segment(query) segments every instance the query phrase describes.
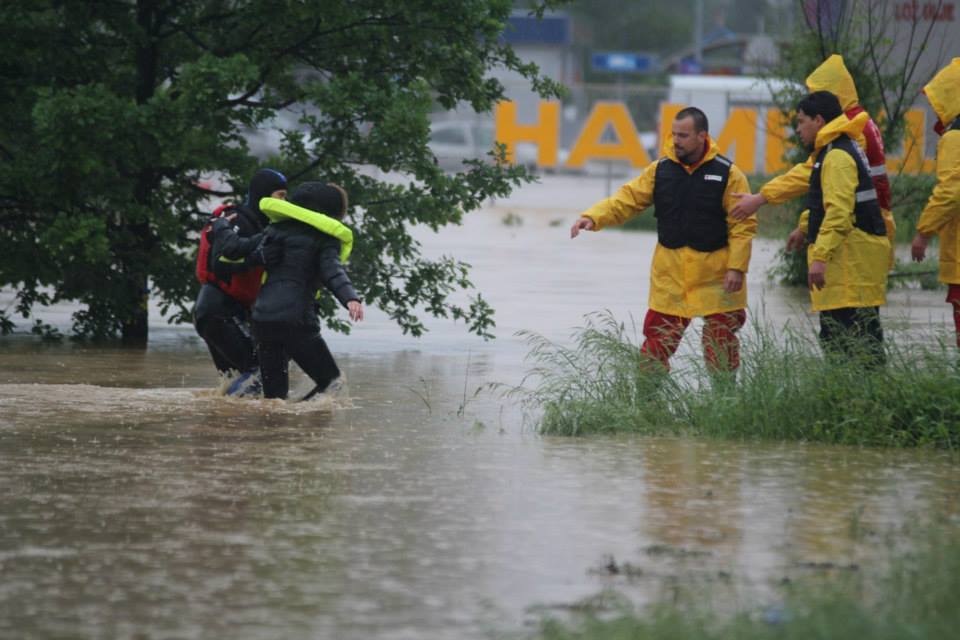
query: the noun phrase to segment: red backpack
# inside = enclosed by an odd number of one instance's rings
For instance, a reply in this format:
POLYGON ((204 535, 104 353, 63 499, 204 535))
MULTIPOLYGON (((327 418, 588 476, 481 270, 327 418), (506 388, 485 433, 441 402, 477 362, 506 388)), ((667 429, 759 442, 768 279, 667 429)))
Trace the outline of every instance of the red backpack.
MULTIPOLYGON (((256 267, 244 272, 232 274, 228 280, 221 279, 214 273, 211 263, 211 244, 209 238, 212 222, 205 225, 201 232, 199 251, 197 257, 195 274, 200 282, 213 284, 246 307, 252 306, 260 289, 263 267, 256 267)), ((212 218, 222 217, 237 209, 236 205, 224 204, 213 211, 212 218)))

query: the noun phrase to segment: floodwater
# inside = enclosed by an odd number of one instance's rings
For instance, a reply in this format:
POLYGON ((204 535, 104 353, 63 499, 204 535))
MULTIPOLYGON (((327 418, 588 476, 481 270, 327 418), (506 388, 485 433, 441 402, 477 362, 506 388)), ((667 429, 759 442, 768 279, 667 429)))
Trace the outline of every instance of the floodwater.
MULTIPOLYGON (((710 588, 744 607, 774 598, 773 584, 815 573, 862 570, 892 544, 907 544, 917 525, 937 516, 956 517, 960 467, 948 453, 644 438, 543 438, 532 432, 513 403, 480 387, 492 382, 517 384, 525 371, 523 342, 512 333, 526 328, 563 342, 588 312, 609 309, 620 318, 643 318, 652 235, 609 232, 568 240, 568 228, 577 211, 603 195, 603 182, 554 179, 469 217, 463 227, 419 235, 427 255, 452 254, 473 264, 474 281, 497 310, 497 340, 485 343, 451 322, 431 320, 424 339, 407 338, 375 311, 349 335, 328 338, 348 378, 344 394, 333 402, 292 404, 219 398, 209 358, 189 327, 165 327, 157 320, 148 351, 43 344, 17 337, 0 344, 0 638, 208 638, 467 639, 528 633, 540 615, 567 611, 608 587, 641 604, 686 587, 710 588)), ((762 277, 778 244, 758 240, 750 279, 752 316, 813 329, 802 291, 783 290, 762 277)), ((910 333, 948 325, 942 293, 897 289, 883 314, 888 331, 910 333)), ((47 313, 47 321, 66 323, 69 308, 47 313)), ((697 342, 693 329, 683 348, 695 354, 697 342)))

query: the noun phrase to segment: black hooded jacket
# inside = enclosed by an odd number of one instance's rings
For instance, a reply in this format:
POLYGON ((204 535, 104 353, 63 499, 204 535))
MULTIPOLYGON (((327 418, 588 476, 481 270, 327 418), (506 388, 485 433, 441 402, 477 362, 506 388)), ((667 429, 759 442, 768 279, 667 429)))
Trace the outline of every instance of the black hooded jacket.
POLYGON ((275 244, 282 247, 282 257, 278 263, 268 265, 266 278, 252 310, 252 319, 258 323, 283 323, 304 327, 318 327, 315 305, 315 297, 318 290, 325 287, 331 291, 342 305, 359 298, 339 259, 340 245, 339 240, 304 223, 294 220, 271 224, 265 232, 265 244, 275 244))
MULTIPOLYGON (((259 207, 260 200, 279 190, 285 190, 287 186, 286 178, 280 173, 271 169, 261 169, 256 172, 251 180, 245 202, 224 212, 224 216, 236 213, 231 227, 219 221, 213 225, 210 233, 212 269, 219 279, 227 280, 230 274, 245 271, 261 263, 239 260, 238 257, 249 256, 261 239, 260 235, 270 221, 259 207)), ((226 220, 222 215, 221 220, 226 220)))

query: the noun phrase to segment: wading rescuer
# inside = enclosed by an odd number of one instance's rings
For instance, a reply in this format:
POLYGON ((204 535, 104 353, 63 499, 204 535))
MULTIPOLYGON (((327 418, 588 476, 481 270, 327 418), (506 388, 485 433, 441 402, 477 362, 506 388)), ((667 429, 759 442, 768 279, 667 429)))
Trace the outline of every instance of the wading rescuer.
MULTIPOLYGON (((891 246, 889 267, 894 265, 895 224, 891 210, 891 196, 882 137, 876 123, 859 103, 859 98, 853 78, 845 66, 842 56, 835 54, 829 57, 806 78, 806 85, 810 92, 827 91, 836 95, 846 116, 852 119, 863 113, 867 113, 867 120, 862 132, 856 139, 865 152, 870 175, 885 224, 891 246)), ((754 214, 764 204, 780 204, 806 194, 809 187, 814 161, 812 155, 803 163, 797 164, 784 174, 769 181, 755 194, 734 194, 738 201, 731 213, 740 220, 754 214)), ((802 232, 797 232, 796 242, 803 236, 802 232)))
POLYGON ((342 265, 350 255, 353 242, 353 232, 341 222, 347 211, 347 194, 340 186, 318 182, 305 182, 291 192, 288 201, 266 198, 259 204, 271 221, 265 233, 264 244, 281 249, 268 258, 265 279, 252 310, 253 330, 258 346, 264 398, 286 398, 289 390, 288 360, 292 358, 317 386, 301 400, 306 400, 335 386, 341 372, 321 334, 316 305, 318 289, 326 287, 348 311, 351 321, 363 320, 363 305, 342 265))
POLYGON ((224 391, 231 395, 244 395, 248 393, 259 393, 258 362, 255 346, 249 329, 250 311, 260 287, 263 259, 262 252, 244 251, 248 258, 233 261, 225 256, 229 253, 237 253, 235 243, 242 242, 255 246, 269 221, 258 205, 263 197, 285 198, 288 181, 282 174, 271 169, 261 169, 252 177, 245 201, 239 205, 225 205, 215 210, 213 222, 203 229, 196 267, 196 274, 202 285, 194 307, 194 326, 207 345, 218 372, 229 382, 224 391))
POLYGON ((938 118, 935 129, 940 136, 936 156, 936 169, 937 183, 918 221, 916 234, 912 242, 911 251, 914 261, 924 260, 929 240, 933 235, 939 235, 939 280, 948 285, 947 303, 952 304, 958 345, 960 348, 960 58, 954 58, 950 64, 938 72, 924 88, 924 92, 938 118))
POLYGON ((715 142, 709 136, 707 118, 701 110, 689 106, 678 113, 672 125, 672 145, 665 146, 665 155, 648 166, 640 176, 621 187, 615 195, 598 203, 583 213, 571 228, 571 238, 577 237, 582 229, 597 231, 605 227, 622 224, 654 204, 658 238, 651 269, 649 308, 644 321, 642 353, 668 371, 670 358, 679 345, 685 330, 693 317, 704 317, 703 342, 704 356, 710 372, 735 371, 739 365, 739 343, 736 333, 745 323, 747 296, 745 278, 751 255, 752 240, 756 231, 756 217, 737 220, 728 214, 734 203, 733 193, 750 191, 747 180, 741 170, 718 152, 715 142))
MULTIPOLYGON (((807 198, 808 216, 803 218, 807 228, 801 228, 808 243, 808 282, 813 310, 820 312, 820 339, 826 354, 860 358, 869 367, 882 366, 885 361, 879 306, 885 304, 890 245, 865 153, 854 141, 870 118, 863 112, 850 120, 843 112, 836 96, 825 90, 806 95, 798 104, 796 130, 803 144, 812 149, 813 162, 807 198)), ((792 236, 787 248, 800 249, 804 243, 792 236)))

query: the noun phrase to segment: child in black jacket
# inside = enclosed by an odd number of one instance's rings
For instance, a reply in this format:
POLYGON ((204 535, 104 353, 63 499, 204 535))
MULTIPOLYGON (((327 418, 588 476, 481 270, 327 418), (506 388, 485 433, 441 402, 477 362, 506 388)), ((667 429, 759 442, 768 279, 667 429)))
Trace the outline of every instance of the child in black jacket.
POLYGON ((286 398, 289 390, 287 359, 292 358, 317 385, 303 400, 326 390, 341 374, 321 334, 315 307, 316 294, 321 287, 329 289, 348 310, 351 320, 360 321, 363 317, 363 306, 341 263, 347 256, 352 245, 352 232, 340 222, 347 210, 347 195, 340 186, 309 181, 293 190, 286 201, 269 198, 261 200, 261 208, 272 221, 264 234, 264 244, 271 247, 265 279, 252 310, 252 327, 258 346, 263 391, 266 398, 286 398))

